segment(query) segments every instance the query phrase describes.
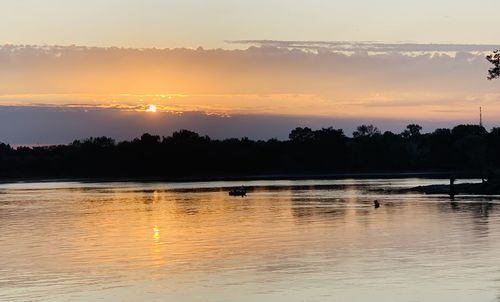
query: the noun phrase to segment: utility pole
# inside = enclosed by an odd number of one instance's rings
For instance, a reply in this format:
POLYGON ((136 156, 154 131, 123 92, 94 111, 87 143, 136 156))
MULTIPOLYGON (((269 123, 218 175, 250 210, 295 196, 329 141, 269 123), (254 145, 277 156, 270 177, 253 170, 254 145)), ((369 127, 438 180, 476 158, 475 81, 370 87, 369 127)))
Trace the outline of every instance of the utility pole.
POLYGON ((482 107, 480 107, 480 121, 479 125, 482 127, 483 127, 482 114, 482 107))

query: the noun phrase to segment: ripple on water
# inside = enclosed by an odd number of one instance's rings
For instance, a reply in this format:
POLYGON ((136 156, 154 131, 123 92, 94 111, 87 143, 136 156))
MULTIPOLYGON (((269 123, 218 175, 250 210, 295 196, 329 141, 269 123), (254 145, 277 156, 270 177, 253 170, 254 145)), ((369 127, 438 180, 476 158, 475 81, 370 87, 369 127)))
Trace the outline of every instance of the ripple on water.
POLYGON ((241 182, 168 183, 29 183, 0 185, 0 301, 86 301, 90 300, 165 301, 341 301, 434 300, 438 296, 440 301, 492 301, 500 294, 498 275, 500 271, 500 228, 499 201, 494 197, 459 196, 453 203, 444 196, 428 196, 416 194, 385 194, 370 189, 385 187, 406 187, 436 182, 428 179, 388 179, 352 180, 270 181, 242 182, 251 190, 247 198, 231 198, 226 193, 230 187, 241 186, 241 182), (383 201, 379 210, 371 207, 374 199, 383 201))

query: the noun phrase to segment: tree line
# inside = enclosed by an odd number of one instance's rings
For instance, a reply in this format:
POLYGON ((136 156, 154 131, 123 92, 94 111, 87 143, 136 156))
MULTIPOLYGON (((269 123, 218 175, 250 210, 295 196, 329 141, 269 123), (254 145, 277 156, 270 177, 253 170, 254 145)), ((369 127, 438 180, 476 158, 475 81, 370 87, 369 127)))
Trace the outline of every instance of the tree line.
POLYGON ((351 136, 347 136, 342 129, 326 128, 315 130, 305 127, 297 127, 290 132, 288 140, 252 140, 247 138, 218 140, 187 130, 181 130, 164 137, 145 133, 139 138, 128 141, 117 142, 110 137, 93 137, 63 145, 13 148, 0 142, 0 177, 6 178, 47 177, 156 177, 175 178, 192 177, 209 178, 214 177, 289 174, 323 174, 377 172, 468 171, 483 172, 500 167, 500 128, 493 128, 490 132, 480 125, 459 125, 450 129, 444 128, 428 133, 421 133, 422 127, 411 123, 401 133, 383 132, 373 125, 360 125, 351 136))

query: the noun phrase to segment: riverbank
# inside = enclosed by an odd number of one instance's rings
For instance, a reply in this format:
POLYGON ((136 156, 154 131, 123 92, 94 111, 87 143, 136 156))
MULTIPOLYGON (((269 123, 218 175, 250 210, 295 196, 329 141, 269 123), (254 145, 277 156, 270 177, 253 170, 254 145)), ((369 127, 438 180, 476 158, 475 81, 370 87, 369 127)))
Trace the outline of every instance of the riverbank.
POLYGON ((452 188, 448 185, 436 185, 420 186, 407 189, 401 189, 397 191, 401 192, 413 192, 427 194, 439 194, 458 195, 462 194, 485 195, 493 195, 500 194, 500 181, 488 181, 490 182, 474 183, 468 183, 454 184, 452 188))
POLYGON ((172 177, 160 177, 156 176, 144 177, 30 177, 0 178, 0 183, 33 182, 101 182, 188 182, 211 181, 239 181, 262 180, 302 180, 311 179, 315 180, 324 179, 350 179, 348 178, 361 179, 380 178, 384 179, 393 178, 424 178, 447 179, 452 172, 448 171, 433 171, 419 172, 409 171, 407 172, 378 172, 356 173, 339 173, 317 174, 276 174, 254 175, 237 175, 215 176, 194 176, 172 177))

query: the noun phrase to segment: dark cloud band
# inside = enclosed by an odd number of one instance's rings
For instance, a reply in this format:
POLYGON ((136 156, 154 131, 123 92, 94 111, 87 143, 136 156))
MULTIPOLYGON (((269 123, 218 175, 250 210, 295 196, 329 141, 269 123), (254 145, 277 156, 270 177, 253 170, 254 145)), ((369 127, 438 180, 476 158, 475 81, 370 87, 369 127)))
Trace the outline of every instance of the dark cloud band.
POLYGON ((372 52, 488 52, 496 49, 500 49, 500 45, 488 44, 429 44, 407 43, 383 43, 366 41, 362 42, 336 41, 291 41, 269 40, 228 40, 227 43, 274 47, 301 49, 326 49, 331 51, 348 52, 352 51, 357 52, 361 51, 372 52))

